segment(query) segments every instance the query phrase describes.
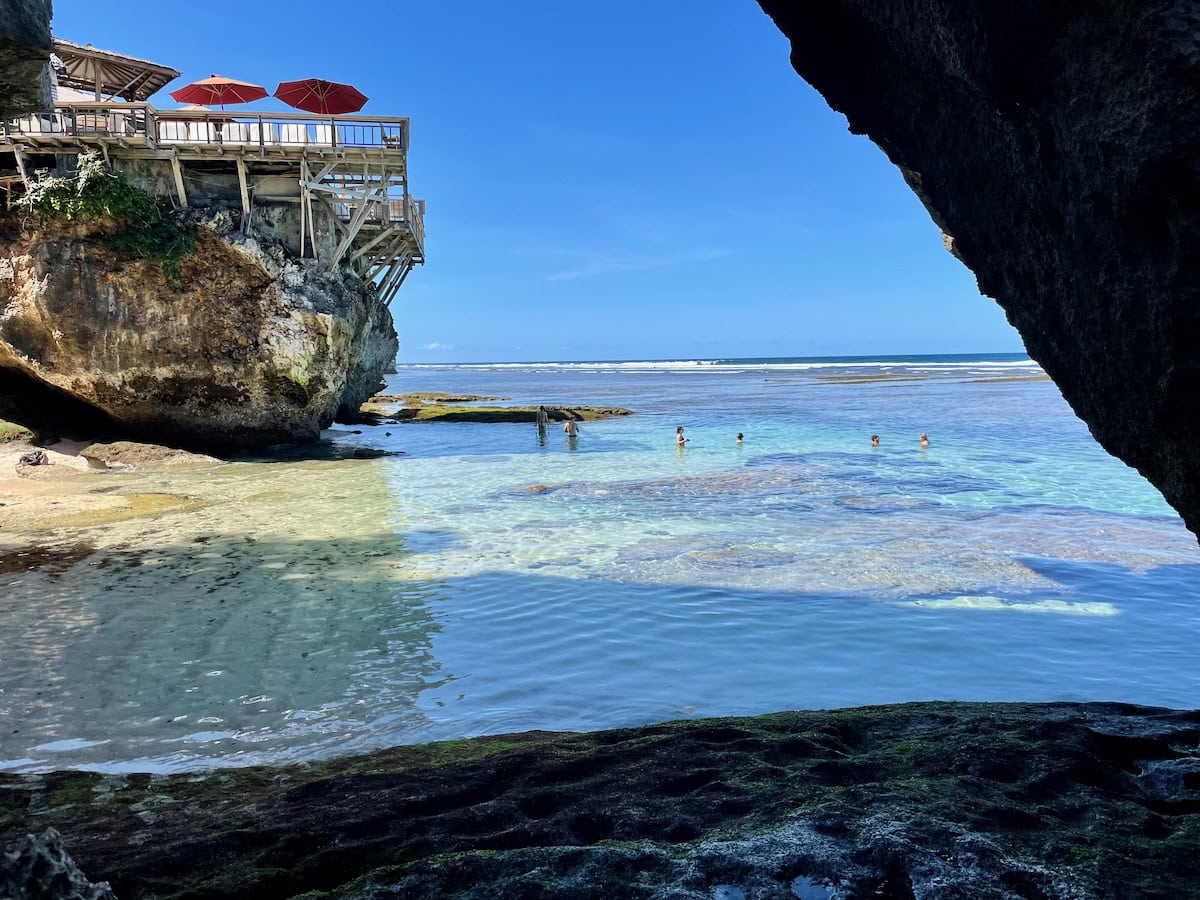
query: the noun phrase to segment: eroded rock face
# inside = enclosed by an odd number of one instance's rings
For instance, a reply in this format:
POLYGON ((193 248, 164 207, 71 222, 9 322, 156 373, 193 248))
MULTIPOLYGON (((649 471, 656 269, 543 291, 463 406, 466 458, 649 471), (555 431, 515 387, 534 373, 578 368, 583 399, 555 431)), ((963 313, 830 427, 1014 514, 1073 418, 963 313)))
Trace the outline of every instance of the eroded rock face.
POLYGON ((50 27, 51 13, 51 0, 0 0, 0 117, 22 114, 44 106, 49 97, 49 81, 46 69, 52 46, 50 27))
POLYGON ((81 872, 64 846, 60 835, 54 828, 47 828, 41 836, 26 835, 11 852, 0 851, 0 896, 14 900, 116 900, 107 882, 94 884, 81 872))
POLYGON ((1200 6, 1190 0, 1125 0, 1096 4, 1057 0, 964 0, 960 2, 852 0, 760 0, 760 4, 792 42, 792 65, 849 121, 850 131, 870 136, 899 168, 948 239, 946 244, 977 275, 980 291, 998 300, 1031 354, 1046 370, 1103 447, 1144 474, 1181 514, 1191 531, 1200 533, 1200 116, 1200 6))
POLYGON ((290 258, 281 248, 237 235, 216 219, 200 229, 196 251, 182 262, 182 278, 172 283, 155 264, 133 260, 111 248, 94 227, 44 226, 18 227, 13 221, 0 236, 0 416, 58 435, 125 435, 193 449, 223 450, 316 438, 341 409, 355 409, 382 385, 381 373, 399 348, 390 315, 361 280, 346 270, 290 258))

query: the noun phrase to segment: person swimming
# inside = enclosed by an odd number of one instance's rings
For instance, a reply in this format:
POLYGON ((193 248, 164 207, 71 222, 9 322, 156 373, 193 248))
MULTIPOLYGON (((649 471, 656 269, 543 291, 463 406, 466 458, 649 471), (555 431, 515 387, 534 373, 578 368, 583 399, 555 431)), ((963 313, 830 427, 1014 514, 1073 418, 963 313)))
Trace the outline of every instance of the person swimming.
POLYGON ((743 442, 743 433, 739 432, 736 437, 736 443, 738 444, 742 444, 743 442))
POLYGON ((873 434, 870 439, 872 447, 880 447, 880 438, 878 434, 873 434))
POLYGON ((923 449, 929 447, 930 443, 926 433, 921 433, 919 439, 921 448, 923 449))

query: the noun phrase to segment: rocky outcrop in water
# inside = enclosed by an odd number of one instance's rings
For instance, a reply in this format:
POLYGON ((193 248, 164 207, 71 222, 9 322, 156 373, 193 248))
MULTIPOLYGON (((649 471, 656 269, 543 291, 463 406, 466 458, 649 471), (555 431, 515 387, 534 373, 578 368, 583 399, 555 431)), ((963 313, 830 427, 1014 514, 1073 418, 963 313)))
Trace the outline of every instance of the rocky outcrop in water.
POLYGON ((385 750, 364 756, 283 768, 254 768, 161 778, 69 772, 30 777, 0 775, 0 822, 11 835, 55 826, 86 873, 109 880, 121 898, 285 898, 312 892, 328 898, 623 900, 796 899, 983 900, 1194 897, 1200 865, 1200 714, 1109 704, 928 704, 688 721, 571 736, 539 732, 385 750))
POLYGON ((792 43, 792 65, 848 120, 851 131, 869 136, 899 168, 959 257, 977 275, 980 291, 998 300, 1034 358, 1045 368, 1103 447, 1143 473, 1180 513, 1192 532, 1200 533, 1200 260, 1200 6, 1190 0, 1118 0, 1094 5, 1063 0, 964 0, 950 4, 931 0, 759 1, 792 43))
POLYGON ((194 449, 223 451, 243 447, 314 439, 340 412, 354 411, 383 385, 381 374, 393 361, 398 345, 390 314, 367 285, 346 269, 292 258, 280 246, 240 236, 220 213, 199 226, 195 251, 181 261, 179 279, 171 279, 158 264, 139 260, 113 247, 103 226, 6 219, 0 226, 0 416, 47 433, 126 436, 194 449))
POLYGON ((50 27, 51 13, 51 0, 0 0, 0 119, 42 108, 49 96, 49 82, 47 66, 52 47, 50 27))

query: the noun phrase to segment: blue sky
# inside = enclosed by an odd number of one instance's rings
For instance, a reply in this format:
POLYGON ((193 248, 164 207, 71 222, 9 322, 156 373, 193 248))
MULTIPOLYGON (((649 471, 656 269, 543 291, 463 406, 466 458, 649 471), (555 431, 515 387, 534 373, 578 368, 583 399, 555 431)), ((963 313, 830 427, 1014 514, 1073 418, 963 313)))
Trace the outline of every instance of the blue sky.
MULTIPOLYGON (((362 114, 411 116, 410 180, 414 194, 427 199, 427 265, 412 274, 393 304, 404 362, 670 358, 1021 351, 1021 341, 994 302, 979 295, 973 276, 944 250, 937 229, 879 149, 847 131, 845 122, 789 67, 787 42, 752 0, 611 0, 604 2, 457 0, 354 0, 331 19, 329 3, 161 2, 55 0, 54 31, 64 38, 151 59, 184 72, 168 89, 216 73, 265 85, 311 75, 354 84, 371 98, 362 114)), ((174 107, 164 91, 152 102, 174 107)), ((253 108, 283 108, 273 98, 253 108)))

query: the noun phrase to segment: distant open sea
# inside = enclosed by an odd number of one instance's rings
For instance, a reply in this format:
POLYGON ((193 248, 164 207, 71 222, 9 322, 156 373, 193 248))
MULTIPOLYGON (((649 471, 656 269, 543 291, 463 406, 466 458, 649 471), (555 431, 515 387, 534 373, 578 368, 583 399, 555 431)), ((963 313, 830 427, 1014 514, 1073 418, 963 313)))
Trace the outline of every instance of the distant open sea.
POLYGON ((112 526, 98 537, 103 557, 154 546, 132 566, 84 565, 55 577, 28 574, 11 587, 0 625, 34 635, 29 650, 9 650, 0 674, 0 712, 29 714, 21 734, 0 736, 0 768, 28 770, 71 764, 118 771, 299 760, 385 745, 534 729, 585 730, 682 718, 925 700, 1119 701, 1200 708, 1200 549, 1151 485, 1099 447, 1039 368, 1022 354, 1002 355, 407 365, 389 379, 388 391, 500 395, 510 404, 624 406, 635 415, 582 425, 576 441, 554 426, 541 438, 532 424, 408 423, 333 428, 328 436, 338 446, 403 450, 403 456, 363 461, 248 460, 208 472, 155 475, 138 488, 205 497, 208 506, 174 522, 112 526), (55 596, 60 618, 40 630, 32 619, 55 596), (691 442, 679 451, 673 436, 681 424, 691 442))

